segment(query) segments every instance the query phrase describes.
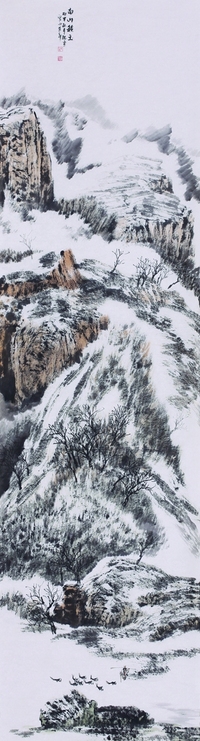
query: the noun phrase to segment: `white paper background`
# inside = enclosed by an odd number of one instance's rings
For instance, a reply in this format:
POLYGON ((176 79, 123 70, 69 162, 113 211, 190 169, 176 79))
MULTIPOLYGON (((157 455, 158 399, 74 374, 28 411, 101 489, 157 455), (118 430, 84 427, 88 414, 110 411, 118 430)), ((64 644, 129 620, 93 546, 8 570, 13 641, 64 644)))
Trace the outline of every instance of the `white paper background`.
POLYGON ((88 94, 94 95, 114 121, 127 127, 172 124, 174 135, 182 138, 187 145, 200 147, 199 123, 200 119, 199 94, 200 45, 200 0, 122 0, 74 0, 72 6, 74 10, 74 40, 66 44, 63 62, 57 62, 57 36, 58 14, 69 8, 65 0, 1 0, 0 49, 0 93, 8 95, 23 87, 33 96, 73 99, 88 94))

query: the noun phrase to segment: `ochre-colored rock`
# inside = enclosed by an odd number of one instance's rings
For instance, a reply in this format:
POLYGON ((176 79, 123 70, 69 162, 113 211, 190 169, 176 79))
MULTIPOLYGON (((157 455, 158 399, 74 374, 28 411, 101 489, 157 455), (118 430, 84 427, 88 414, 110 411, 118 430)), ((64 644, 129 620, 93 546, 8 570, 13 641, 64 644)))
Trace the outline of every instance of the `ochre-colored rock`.
POLYGON ((144 224, 128 226, 125 219, 119 219, 115 233, 115 238, 120 239, 124 238, 127 242, 131 241, 140 242, 149 242, 162 257, 174 263, 178 261, 185 260, 193 254, 192 239, 193 239, 194 221, 192 212, 187 212, 176 216, 174 220, 170 219, 164 221, 160 220, 146 219, 144 224))
POLYGON ((25 399, 35 398, 39 398, 50 382, 65 368, 79 360, 81 352, 88 343, 96 339, 101 328, 107 329, 109 319, 103 316, 100 320, 92 321, 81 320, 76 330, 69 326, 60 331, 53 323, 45 321, 38 326, 28 323, 27 325, 18 327, 12 341, 11 352, 11 366, 14 374, 15 382, 15 398, 17 402, 21 402, 25 399))
MULTIPOLYGON (((2 316, 0 323, 0 392, 4 394, 5 398, 20 403, 25 399, 36 399, 40 398, 47 385, 65 368, 79 360, 82 351, 87 345, 98 337, 99 331, 108 327, 108 317, 103 316, 98 319, 89 318, 76 321, 66 320, 62 328, 58 328, 52 317, 52 321, 44 318, 39 324, 29 321, 17 324, 16 320, 10 322, 2 316)), ((72 290, 77 289, 81 282, 81 275, 76 267, 73 253, 69 250, 61 252, 61 257, 57 267, 44 277, 34 276, 32 280, 11 282, 0 282, 0 293, 16 299, 23 299, 31 295, 51 288, 72 290)))
POLYGON ((58 603, 54 609, 54 615, 53 615, 55 622, 59 622, 64 624, 68 624, 73 627, 76 627, 85 623, 85 607, 87 596, 83 590, 79 586, 75 585, 65 585, 63 589, 64 592, 63 601, 60 605, 58 603))
POLYGON ((61 287, 69 289, 73 289, 77 288, 81 281, 81 274, 75 266, 75 262, 73 254, 71 250, 66 250, 61 253, 61 258, 58 264, 58 267, 53 269, 46 277, 34 276, 29 281, 17 280, 13 282, 1 280, 0 283, 0 295, 5 295, 16 298, 24 298, 41 291, 50 287, 55 288, 59 288, 61 287))
POLYGON ((58 268, 53 269, 52 273, 47 277, 48 285, 51 285, 53 287, 65 287, 71 289, 77 288, 81 280, 81 276, 78 270, 75 266, 75 262, 73 254, 70 249, 61 252, 61 258, 58 265, 58 268))
POLYGON ((113 605, 109 607, 104 595, 100 591, 98 597, 95 593, 95 590, 89 594, 78 585, 69 585, 65 584, 63 588, 63 599, 61 604, 56 604, 54 611, 53 618, 55 622, 71 625, 73 627, 77 627, 81 625, 92 625, 110 627, 121 627, 129 624, 139 616, 139 610, 130 604, 117 604, 117 600, 113 600, 113 605))
POLYGON ((41 130, 39 122, 35 113, 30 107, 22 111, 16 112, 14 116, 8 116, 1 122, 0 129, 0 202, 4 203, 4 194, 6 185, 10 192, 12 199, 18 204, 25 203, 33 207, 37 207, 46 208, 51 206, 53 199, 53 186, 51 160, 47 150, 46 141, 44 134, 41 130))

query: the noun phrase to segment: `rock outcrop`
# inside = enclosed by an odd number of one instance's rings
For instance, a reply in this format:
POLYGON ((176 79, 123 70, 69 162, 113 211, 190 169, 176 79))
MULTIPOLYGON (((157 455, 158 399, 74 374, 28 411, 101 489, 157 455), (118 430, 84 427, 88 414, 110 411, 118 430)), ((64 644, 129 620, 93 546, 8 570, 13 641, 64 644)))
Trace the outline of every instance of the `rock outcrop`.
MULTIPOLYGON (((104 316, 99 318, 74 316, 74 319, 66 314, 64 327, 58 327, 54 317, 40 318, 40 322, 18 320, 12 311, 5 316, 0 316, 0 392, 3 393, 5 399, 21 403, 24 399, 35 400, 40 398, 48 384, 65 368, 77 361, 86 345, 97 338, 99 331, 108 327, 108 317, 104 316)), ((62 251, 58 266, 45 276, 32 275, 29 280, 13 280, 14 276, 10 275, 10 280, 1 279, 0 286, 0 293, 21 301, 44 291, 44 295, 54 289, 61 289, 73 290, 79 287, 81 280, 80 272, 76 267, 74 257, 71 250, 62 251)))
POLYGON ((10 193, 12 198, 16 205, 25 204, 32 207, 38 207, 45 209, 51 206, 53 199, 53 186, 51 160, 47 150, 46 141, 44 134, 41 130, 36 114, 32 109, 27 107, 23 109, 16 109, 9 112, 0 118, 0 203, 3 204, 4 200, 4 196, 6 185, 10 193))
POLYGON ((172 193, 173 193, 173 188, 171 180, 166 176, 162 175, 156 179, 151 181, 150 186, 152 190, 160 194, 167 193, 165 192, 172 193))
POLYGON ((42 322, 39 326, 35 326, 31 322, 18 327, 13 338, 11 348, 11 366, 14 374, 15 384, 15 401, 20 404, 24 399, 31 400, 38 400, 42 395, 45 389, 52 380, 65 368, 79 360, 82 351, 86 345, 96 339, 100 330, 108 327, 108 320, 105 316, 97 320, 83 320, 75 327, 66 324, 65 330, 59 329, 53 322, 47 321, 42 322))
POLYGON ((134 635, 141 636, 145 632, 151 642, 162 640, 178 631, 185 632, 200 629, 200 621, 199 610, 200 606, 199 585, 195 580, 180 578, 172 577, 157 569, 139 564, 130 557, 123 560, 124 569, 121 568, 121 559, 110 559, 103 579, 101 574, 97 575, 95 570, 82 581, 80 585, 64 585, 62 603, 55 606, 53 617, 55 621, 75 627, 80 626, 102 626, 109 629, 118 628, 132 624, 130 628, 134 635), (174 600, 177 605, 177 613, 174 615, 174 600), (157 606, 156 616, 150 609, 157 606), (147 588, 151 584, 151 591, 147 588))
POLYGON ((126 241, 132 241, 150 243, 163 258, 173 264, 176 264, 177 261, 184 261, 193 254, 192 243, 194 228, 194 222, 192 212, 183 212, 174 219, 167 219, 163 221, 147 219, 144 224, 136 224, 124 229, 123 224, 120 238, 125 237, 126 241))
POLYGON ((81 281, 81 277, 80 273, 76 267, 75 260, 73 254, 71 250, 66 250, 61 252, 61 260, 59 261, 58 268, 54 268, 52 272, 47 277, 47 281, 49 286, 56 287, 62 287, 70 289, 74 289, 77 288, 81 281))
POLYGON ((40 711, 40 721, 42 729, 63 729, 68 730, 73 729, 88 728, 96 734, 103 734, 105 739, 105 733, 108 739, 126 739, 126 741, 132 741, 136 736, 136 732, 139 727, 143 730, 150 725, 150 716, 144 711, 132 706, 128 706, 106 705, 100 706, 93 700, 89 700, 81 693, 74 689, 70 695, 66 695, 61 699, 54 700, 53 702, 47 702, 44 709, 40 711))
POLYGON ((87 596, 83 589, 76 585, 65 585, 63 589, 64 594, 63 597, 63 602, 59 605, 58 603, 55 607, 53 616, 55 621, 60 623, 67 624, 73 627, 77 627, 85 623, 85 607, 87 596))
POLYGON ((15 298, 22 299, 48 288, 60 288, 73 289, 77 288, 81 281, 81 277, 80 273, 76 267, 74 257, 71 250, 61 251, 61 258, 58 264, 58 267, 53 269, 50 273, 45 276, 32 275, 30 278, 24 280, 15 276, 16 274, 7 277, 7 281, 3 276, 0 280, 0 295, 6 295, 15 298))

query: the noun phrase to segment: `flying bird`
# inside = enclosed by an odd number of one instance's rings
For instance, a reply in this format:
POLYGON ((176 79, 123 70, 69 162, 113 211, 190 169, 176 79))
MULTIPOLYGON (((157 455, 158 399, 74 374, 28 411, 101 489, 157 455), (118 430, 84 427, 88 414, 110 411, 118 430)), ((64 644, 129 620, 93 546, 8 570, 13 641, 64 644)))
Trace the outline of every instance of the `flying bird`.
POLYGON ((53 678, 51 675, 50 677, 53 681, 60 682, 62 681, 62 678, 53 678))
POLYGON ((99 689, 97 690, 103 691, 103 687, 96 684, 96 687, 99 689))
POLYGON ((115 685, 118 683, 115 681, 107 681, 106 679, 106 683, 109 685, 115 685))

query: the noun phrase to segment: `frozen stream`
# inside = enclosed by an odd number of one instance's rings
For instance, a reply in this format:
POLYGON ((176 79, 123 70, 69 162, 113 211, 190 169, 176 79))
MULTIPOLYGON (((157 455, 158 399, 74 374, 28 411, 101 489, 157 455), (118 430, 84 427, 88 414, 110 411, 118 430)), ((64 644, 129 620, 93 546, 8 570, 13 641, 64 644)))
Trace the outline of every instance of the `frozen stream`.
MULTIPOLYGON (((26 731, 31 727, 40 727, 39 718, 40 709, 44 708, 46 701, 61 697, 72 689, 69 683, 72 675, 84 674, 98 676, 99 683, 104 687, 104 692, 100 692, 95 685, 84 685, 78 689, 90 699, 95 699, 101 704, 134 705, 146 711, 158 722, 168 722, 183 726, 200 726, 199 698, 200 654, 194 655, 190 658, 186 656, 170 659, 168 663, 169 669, 168 673, 136 680, 131 678, 119 683, 119 672, 124 662, 116 661, 109 657, 99 656, 84 645, 79 645, 69 637, 72 629, 65 626, 61 628, 67 637, 61 636, 59 640, 53 638, 50 632, 36 633, 28 632, 24 622, 17 616, 6 608, 0 609, 1 661, 0 697, 1 713, 1 741, 10 741, 17 736, 13 731, 26 731), (108 686, 105 680, 116 679, 116 686, 108 686), (62 678, 62 682, 56 683, 51 680, 50 676, 62 678), (110 669, 115 664, 115 670, 110 669)), ((160 644, 147 644, 130 642, 129 651, 145 653, 166 651, 182 648, 188 649, 198 645, 198 634, 194 632, 171 639, 167 639, 160 644)), ((56 741, 82 738, 82 733, 54 732, 53 737, 56 741)), ((52 732, 42 732, 42 738, 52 737, 52 732)), ((126 662, 131 668, 131 658, 126 662)), ((39 738, 36 733, 30 738, 39 738)), ((84 735, 85 740, 93 737, 84 735)))

